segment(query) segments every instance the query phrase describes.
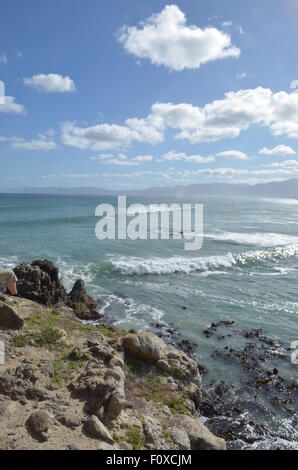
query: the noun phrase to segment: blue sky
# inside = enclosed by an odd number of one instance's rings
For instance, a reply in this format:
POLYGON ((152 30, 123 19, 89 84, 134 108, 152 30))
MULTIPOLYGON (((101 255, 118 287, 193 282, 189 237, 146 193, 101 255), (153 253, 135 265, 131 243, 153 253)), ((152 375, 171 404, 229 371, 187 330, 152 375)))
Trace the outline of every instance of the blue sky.
POLYGON ((142 188, 152 186, 222 181, 235 183, 280 180, 298 175, 297 149, 298 127, 298 70, 297 55, 298 33, 298 2, 294 0, 252 0, 246 3, 235 0, 192 0, 171 2, 144 0, 111 0, 105 3, 94 0, 25 0, 2 2, 0 14, 0 79, 5 85, 5 103, 0 105, 0 190, 39 186, 95 186, 114 189, 142 188))

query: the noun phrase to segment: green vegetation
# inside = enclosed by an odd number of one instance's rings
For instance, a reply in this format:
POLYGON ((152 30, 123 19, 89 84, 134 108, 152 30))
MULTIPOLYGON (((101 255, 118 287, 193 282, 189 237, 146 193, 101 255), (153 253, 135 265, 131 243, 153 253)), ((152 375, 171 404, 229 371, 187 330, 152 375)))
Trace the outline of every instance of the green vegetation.
POLYGON ((60 386, 64 384, 68 384, 72 379, 75 375, 77 373, 84 367, 85 361, 83 360, 72 360, 67 357, 62 357, 53 361, 54 375, 52 378, 52 382, 56 385, 60 386))
POLYGON ((48 326, 37 331, 28 332, 24 334, 20 334, 13 337, 13 343, 15 347, 24 347, 29 344, 31 344, 37 347, 49 347, 56 346, 62 338, 62 333, 58 329, 53 327, 48 326))
POLYGON ((146 377, 138 378, 136 379, 134 393, 138 396, 143 397, 150 401, 154 402, 158 407, 168 406, 173 415, 184 414, 191 414, 191 410, 189 404, 187 395, 181 392, 171 390, 167 384, 163 381, 161 376, 151 371, 146 377))
POLYGON ((128 444, 132 445, 134 450, 139 450, 143 449, 145 442, 145 437, 143 433, 139 428, 131 426, 128 430, 127 437, 126 435, 126 440, 128 444))

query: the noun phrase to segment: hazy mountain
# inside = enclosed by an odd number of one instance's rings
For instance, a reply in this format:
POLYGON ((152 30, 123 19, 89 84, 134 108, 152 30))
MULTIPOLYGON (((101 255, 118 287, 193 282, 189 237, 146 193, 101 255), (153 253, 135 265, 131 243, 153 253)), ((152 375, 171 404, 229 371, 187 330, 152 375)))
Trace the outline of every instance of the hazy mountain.
POLYGON ((283 181, 277 182, 260 183, 252 185, 244 184, 215 183, 180 185, 169 187, 154 187, 143 190, 114 191, 95 187, 84 187, 62 188, 51 187, 39 188, 27 188, 14 192, 25 194, 64 195, 128 195, 151 196, 149 195, 160 196, 228 196, 276 197, 285 198, 298 198, 298 179, 291 179, 283 181))

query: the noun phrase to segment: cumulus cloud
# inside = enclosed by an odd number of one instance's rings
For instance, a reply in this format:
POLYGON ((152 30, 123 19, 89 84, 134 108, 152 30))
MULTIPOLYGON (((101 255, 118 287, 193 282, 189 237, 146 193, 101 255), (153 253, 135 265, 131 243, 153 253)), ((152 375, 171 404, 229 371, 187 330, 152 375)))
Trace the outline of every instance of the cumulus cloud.
POLYGON ((17 114, 26 114, 26 110, 24 106, 16 102, 14 97, 9 96, 5 96, 4 100, 4 104, 0 104, 0 113, 17 114))
POLYGON ((128 158, 125 154, 121 153, 119 153, 116 157, 112 154, 101 154, 97 156, 91 157, 92 160, 97 160, 102 162, 103 164, 110 165, 126 166, 127 167, 132 166, 137 166, 141 163, 151 162, 154 158, 150 155, 139 155, 133 158, 129 159, 128 158))
POLYGON ((171 151, 163 155, 163 160, 170 161, 180 161, 182 160, 191 163, 207 163, 212 162, 216 159, 212 156, 208 156, 206 157, 199 155, 186 155, 185 153, 181 152, 179 152, 171 151))
POLYGON ((206 62, 212 61, 229 57, 238 58, 240 54, 240 50, 236 47, 232 45, 230 35, 219 30, 214 27, 208 27, 204 29, 193 25, 188 26, 186 18, 184 14, 177 5, 167 5, 160 13, 154 14, 145 21, 136 26, 128 27, 123 27, 119 35, 119 40, 123 45, 126 51, 136 56, 136 57, 150 60, 152 64, 163 65, 173 70, 180 71, 184 69, 196 69, 206 62))
POLYGON ((25 139, 21 138, 11 138, 12 142, 11 147, 15 149, 26 150, 30 150, 35 151, 33 150, 44 151, 52 150, 56 149, 56 144, 54 141, 47 139, 44 135, 40 135, 38 139, 34 139, 30 141, 26 141, 25 139))
POLYGON ((259 151, 260 156, 261 155, 274 156, 296 155, 296 152, 289 146, 281 145, 279 145, 275 147, 270 149, 266 147, 265 147, 259 151))
POLYGON ((113 124, 102 124, 85 128, 81 128, 72 123, 67 123, 62 126, 62 140, 64 144, 79 148, 101 150, 125 147, 133 142, 137 142, 154 144, 163 141, 166 129, 176 129, 175 139, 186 140, 192 144, 216 141, 223 139, 238 137, 242 131, 246 130, 253 125, 265 126, 276 136, 285 135, 291 138, 298 139, 298 94, 283 92, 274 93, 269 89, 259 87, 254 89, 249 89, 226 93, 223 99, 217 100, 200 107, 185 103, 156 103, 151 107, 151 111, 147 117, 127 119, 123 125, 113 124))
POLYGON ((223 151, 216 154, 217 157, 230 158, 242 160, 247 160, 248 158, 247 154, 243 152, 236 150, 226 150, 228 151, 223 151))
POLYGON ((24 78, 23 81, 25 85, 35 88, 36 90, 43 91, 47 93, 58 93, 73 92, 76 88, 74 82, 70 77, 66 76, 64 77, 60 75, 56 74, 40 74, 32 76, 31 78, 24 78))

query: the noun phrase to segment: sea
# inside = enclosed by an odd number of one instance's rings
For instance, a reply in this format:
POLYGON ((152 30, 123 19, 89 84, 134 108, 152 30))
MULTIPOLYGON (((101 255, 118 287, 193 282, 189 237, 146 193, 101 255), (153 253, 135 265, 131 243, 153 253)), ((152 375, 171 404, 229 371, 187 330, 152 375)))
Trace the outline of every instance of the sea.
MULTIPOLYGON (((203 247, 197 251, 186 251, 183 237, 176 239, 173 225, 169 240, 118 240, 99 240, 94 232, 99 218, 94 213, 99 204, 112 204, 117 217, 117 196, 62 196, 1 194, 0 199, 0 267, 13 267, 18 263, 41 259, 51 259, 59 268, 62 280, 69 291, 78 277, 85 281, 88 292, 98 300, 99 308, 105 320, 123 329, 159 332, 158 328, 177 330, 182 338, 194 344, 196 357, 208 370, 203 379, 206 386, 222 381, 240 388, 248 373, 239 364, 214 354, 218 349, 231 348, 242 350, 245 346, 245 332, 261 329, 264 336, 274 341, 276 359, 268 367, 278 367, 278 373, 286 380, 297 382, 297 367, 295 363, 295 343, 298 339, 298 199, 207 197, 150 197, 136 196, 127 198, 127 204, 142 203, 149 219, 151 211, 150 204, 203 204, 203 247), (220 334, 205 335, 204 328, 222 321, 234 322, 233 326, 223 327, 220 334)), ((245 411, 253 422, 267 425, 276 432, 275 445, 298 449, 297 418, 292 408, 268 405, 262 396, 259 408, 248 407, 245 411)), ((257 399, 252 391, 252 402, 257 399)))

